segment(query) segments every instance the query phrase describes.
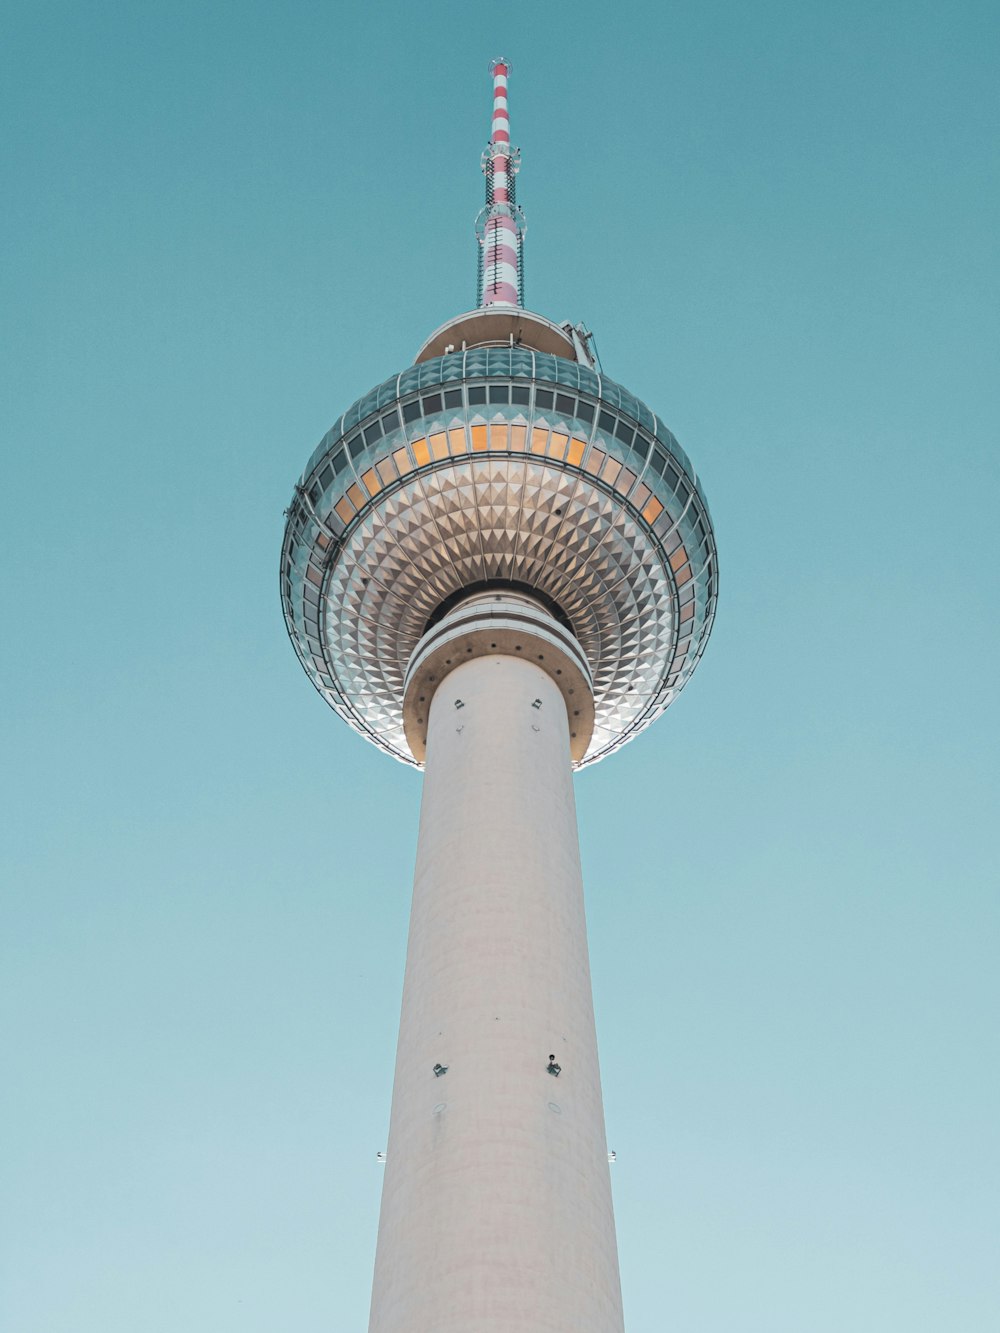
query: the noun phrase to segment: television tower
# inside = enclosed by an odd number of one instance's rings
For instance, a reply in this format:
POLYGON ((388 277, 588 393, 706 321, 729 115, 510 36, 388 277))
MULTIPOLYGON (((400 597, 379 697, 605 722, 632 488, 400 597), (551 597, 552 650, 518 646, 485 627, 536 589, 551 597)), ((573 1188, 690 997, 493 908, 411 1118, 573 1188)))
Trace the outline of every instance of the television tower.
POLYGON ((346 410, 313 453, 291 504, 281 553, 281 596, 291 642, 315 687, 347 723, 390 756, 425 770, 401 1017, 371 1308, 370 1333, 612 1333, 622 1329, 621 1298, 589 969, 572 771, 610 755, 659 717, 687 681, 705 648, 717 601, 717 558, 707 505, 687 456, 660 419, 597 365, 591 336, 582 325, 559 324, 524 309, 524 217, 514 198, 519 152, 510 145, 506 59, 493 62, 493 129, 485 152, 486 204, 479 218, 478 308, 448 321, 425 341, 411 367, 387 379, 346 410))

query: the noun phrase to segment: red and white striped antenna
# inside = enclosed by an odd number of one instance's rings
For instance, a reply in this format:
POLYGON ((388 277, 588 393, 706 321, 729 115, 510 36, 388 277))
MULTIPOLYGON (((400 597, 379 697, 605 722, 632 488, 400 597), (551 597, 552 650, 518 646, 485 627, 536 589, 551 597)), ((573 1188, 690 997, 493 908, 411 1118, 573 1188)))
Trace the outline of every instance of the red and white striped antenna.
POLYGON ((511 147, 507 93, 510 64, 505 58, 491 62, 490 70, 493 80, 493 105, 490 141, 482 156, 482 168, 486 177, 486 203, 477 220, 476 231, 479 247, 479 263, 477 304, 480 308, 498 305, 521 307, 524 302, 523 273, 523 242, 526 226, 524 215, 516 203, 515 178, 520 165, 520 150, 511 147))

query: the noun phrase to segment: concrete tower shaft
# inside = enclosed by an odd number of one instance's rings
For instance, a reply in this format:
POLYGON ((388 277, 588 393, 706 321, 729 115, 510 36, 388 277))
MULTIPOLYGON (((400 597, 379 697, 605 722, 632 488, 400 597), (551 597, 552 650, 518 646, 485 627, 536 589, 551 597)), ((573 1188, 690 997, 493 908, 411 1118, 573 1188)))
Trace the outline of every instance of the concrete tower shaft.
POLYGON ((458 606, 438 629, 459 626, 452 662, 431 699, 416 871, 369 1333, 615 1333, 622 1328, 621 1300, 589 969, 571 765, 571 715, 562 676, 580 682, 579 655, 548 612, 527 598, 489 593, 458 606), (502 652, 488 650, 512 623, 519 628, 502 652), (484 652, 466 653, 479 639, 484 652))

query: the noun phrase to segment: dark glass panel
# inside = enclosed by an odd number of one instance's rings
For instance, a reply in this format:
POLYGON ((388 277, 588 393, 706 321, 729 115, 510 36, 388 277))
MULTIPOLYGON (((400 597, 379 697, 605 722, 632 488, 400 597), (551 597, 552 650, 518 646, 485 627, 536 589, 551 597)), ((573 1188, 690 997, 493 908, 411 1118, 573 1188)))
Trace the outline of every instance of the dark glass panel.
POLYGON ((554 400, 554 396, 552 391, 545 389, 537 388, 535 396, 536 407, 552 409, 554 400))
POLYGON ((485 386, 479 385, 468 387, 468 402, 471 404, 481 404, 486 402, 486 390, 485 386))
POLYGON ((417 419, 421 414, 420 406, 418 402, 414 401, 403 405, 402 410, 403 420, 408 423, 417 419))
POLYGON ((444 397, 444 404, 446 408, 458 408, 462 406, 462 394, 460 389, 445 390, 444 397))
POLYGON ((399 386, 398 393, 402 396, 418 388, 421 366, 417 365, 409 368, 399 376, 399 386))

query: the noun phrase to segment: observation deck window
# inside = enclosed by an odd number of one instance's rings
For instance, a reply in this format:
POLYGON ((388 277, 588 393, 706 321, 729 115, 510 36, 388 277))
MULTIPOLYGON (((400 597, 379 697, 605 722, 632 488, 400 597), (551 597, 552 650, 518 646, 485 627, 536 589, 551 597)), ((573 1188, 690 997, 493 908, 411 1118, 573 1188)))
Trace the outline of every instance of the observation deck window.
POLYGON ((444 394, 444 404, 445 408, 460 408, 462 405, 462 393, 461 389, 453 389, 451 390, 446 390, 444 394))
POLYGON ((486 389, 485 385, 468 386, 467 395, 469 404, 484 404, 486 401, 486 389))
POLYGON ((530 400, 530 390, 528 386, 520 385, 514 385, 511 389, 511 400, 513 404, 522 405, 528 405, 530 400))
POLYGON ((442 411, 442 397, 441 393, 436 393, 425 396, 422 400, 423 413, 428 415, 442 411))
POLYGON ((554 395, 552 391, 536 388, 535 399, 536 407, 551 409, 554 403, 554 395))
POLYGON ((509 386, 505 384, 490 384, 488 392, 489 403, 505 403, 509 402, 509 386))
POLYGON ((403 419, 405 423, 409 423, 417 419, 421 414, 421 409, 418 401, 414 400, 403 405, 402 410, 403 419))

